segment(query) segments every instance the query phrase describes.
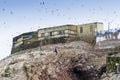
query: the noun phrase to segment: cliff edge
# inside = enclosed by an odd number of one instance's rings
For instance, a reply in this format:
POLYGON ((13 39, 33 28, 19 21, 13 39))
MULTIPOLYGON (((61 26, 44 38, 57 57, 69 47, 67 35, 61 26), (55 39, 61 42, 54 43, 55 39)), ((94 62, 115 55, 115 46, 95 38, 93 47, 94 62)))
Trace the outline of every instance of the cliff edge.
POLYGON ((67 43, 63 43, 46 45, 44 46, 31 49, 23 50, 25 51, 18 52, 12 55, 11 55, 4 59, 0 61, 0 80, 99 80, 98 70, 101 66, 101 65, 105 64, 106 59, 106 55, 104 52, 100 51, 94 51, 91 46, 87 43, 82 41, 75 41, 73 42, 67 43))

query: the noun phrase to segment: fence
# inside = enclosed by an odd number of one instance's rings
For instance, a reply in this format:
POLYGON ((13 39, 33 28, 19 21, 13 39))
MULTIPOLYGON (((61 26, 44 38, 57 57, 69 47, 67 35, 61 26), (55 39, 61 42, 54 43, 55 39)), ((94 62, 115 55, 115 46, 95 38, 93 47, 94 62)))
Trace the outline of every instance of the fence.
POLYGON ((95 31, 96 39, 97 42, 107 40, 119 40, 120 38, 120 28, 116 28, 114 29, 104 30, 96 32, 95 31))

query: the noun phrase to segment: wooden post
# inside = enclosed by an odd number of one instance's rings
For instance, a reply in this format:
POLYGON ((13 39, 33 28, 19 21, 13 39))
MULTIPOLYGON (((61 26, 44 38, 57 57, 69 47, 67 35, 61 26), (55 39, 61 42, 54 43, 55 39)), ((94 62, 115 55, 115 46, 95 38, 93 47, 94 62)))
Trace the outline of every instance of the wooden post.
POLYGON ((42 49, 41 47, 42 45, 42 39, 39 43, 39 45, 40 55, 42 55, 42 51, 41 53, 42 49))

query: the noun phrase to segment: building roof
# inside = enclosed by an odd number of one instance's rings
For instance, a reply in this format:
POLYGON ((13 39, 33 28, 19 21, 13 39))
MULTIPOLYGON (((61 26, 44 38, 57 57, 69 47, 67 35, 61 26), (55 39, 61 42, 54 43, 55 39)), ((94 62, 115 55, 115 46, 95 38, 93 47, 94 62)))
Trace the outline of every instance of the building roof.
POLYGON ((54 28, 65 27, 72 26, 76 26, 71 24, 65 24, 67 25, 62 25, 58 26, 48 27, 39 29, 37 30, 49 29, 54 28))
POLYGON ((92 22, 90 23, 80 24, 78 25, 83 25, 94 24, 104 24, 101 22, 92 22))

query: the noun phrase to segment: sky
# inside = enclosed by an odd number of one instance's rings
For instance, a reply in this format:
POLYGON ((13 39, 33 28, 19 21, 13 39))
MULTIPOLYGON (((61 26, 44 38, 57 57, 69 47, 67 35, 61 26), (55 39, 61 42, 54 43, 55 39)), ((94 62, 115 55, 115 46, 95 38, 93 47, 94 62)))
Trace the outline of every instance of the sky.
POLYGON ((10 55, 11 50, 12 46, 12 38, 23 33, 37 30, 38 29, 46 27, 50 27, 55 26, 69 24, 75 24, 75 25, 87 23, 96 22, 103 22, 104 26, 104 29, 108 29, 108 23, 111 29, 116 28, 120 28, 120 0, 0 0, 0 32, 1 36, 0 41, 0 60, 10 55))

